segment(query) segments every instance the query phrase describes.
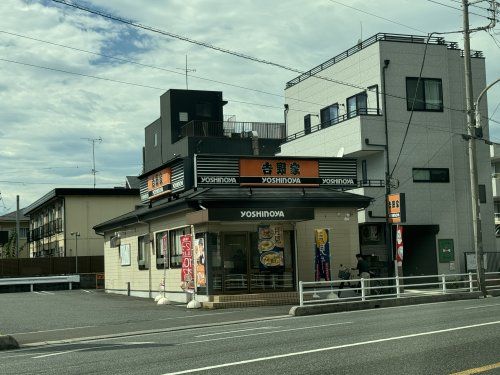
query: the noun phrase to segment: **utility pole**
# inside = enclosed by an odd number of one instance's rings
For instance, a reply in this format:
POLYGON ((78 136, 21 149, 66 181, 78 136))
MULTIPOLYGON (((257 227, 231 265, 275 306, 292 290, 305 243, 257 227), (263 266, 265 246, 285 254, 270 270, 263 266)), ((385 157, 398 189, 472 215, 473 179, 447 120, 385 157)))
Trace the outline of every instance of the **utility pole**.
POLYGON ((95 190, 96 184, 96 175, 97 171, 95 168, 95 142, 99 142, 100 143, 102 142, 102 138, 100 137, 98 138, 81 138, 91 142, 92 142, 92 155, 93 167, 91 171, 91 172, 93 176, 93 186, 95 190))
POLYGON ((16 197, 16 257, 19 258, 19 246, 20 228, 20 199, 18 194, 16 197))
POLYGON ((494 0, 490 2, 493 9, 493 18, 488 26, 477 28, 470 30, 469 25, 469 13, 468 8, 469 4, 469 0, 462 0, 463 16, 464 50, 465 84, 467 119, 468 149, 471 191, 472 217, 474 244, 476 259, 478 287, 485 297, 487 293, 485 283, 482 234, 479 193, 477 166, 476 145, 476 138, 480 129, 476 128, 474 111, 479 109, 474 107, 470 50, 470 33, 474 31, 486 30, 495 26, 495 14, 496 4, 494 0))

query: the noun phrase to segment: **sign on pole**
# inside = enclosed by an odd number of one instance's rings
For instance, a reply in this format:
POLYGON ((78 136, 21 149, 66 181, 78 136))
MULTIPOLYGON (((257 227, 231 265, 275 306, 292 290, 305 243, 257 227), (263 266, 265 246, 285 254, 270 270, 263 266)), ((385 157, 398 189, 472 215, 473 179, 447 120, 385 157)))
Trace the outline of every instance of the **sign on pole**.
POLYGON ((388 216, 388 223, 394 224, 403 223, 406 221, 405 193, 397 193, 393 194, 387 194, 388 216))
POLYGON ((396 258, 397 264, 400 268, 402 266, 403 256, 404 251, 403 238, 403 226, 397 225, 396 228, 396 258))
POLYGON ((192 245, 192 236, 188 234, 189 235, 184 235, 180 237, 180 240, 182 252, 182 262, 181 277, 181 281, 187 283, 187 289, 194 290, 194 277, 193 268, 192 245))

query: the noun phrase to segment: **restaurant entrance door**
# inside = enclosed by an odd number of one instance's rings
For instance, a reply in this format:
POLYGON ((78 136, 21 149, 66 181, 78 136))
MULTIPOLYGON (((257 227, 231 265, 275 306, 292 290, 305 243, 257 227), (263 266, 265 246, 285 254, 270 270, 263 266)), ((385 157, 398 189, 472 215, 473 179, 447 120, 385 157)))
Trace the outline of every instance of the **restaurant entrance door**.
POLYGON ((293 291, 295 287, 294 272, 293 231, 284 231, 284 237, 283 266, 273 267, 267 267, 262 264, 263 253, 259 249, 258 235, 254 232, 220 232, 220 251, 219 256, 220 261, 214 262, 213 273, 213 289, 214 293, 232 294, 261 293, 287 291, 293 291))
POLYGON ((248 271, 248 262, 250 242, 249 239, 249 233, 232 232, 230 233, 224 233, 222 237, 223 277, 222 276, 223 286, 223 292, 234 293, 249 292, 248 271))

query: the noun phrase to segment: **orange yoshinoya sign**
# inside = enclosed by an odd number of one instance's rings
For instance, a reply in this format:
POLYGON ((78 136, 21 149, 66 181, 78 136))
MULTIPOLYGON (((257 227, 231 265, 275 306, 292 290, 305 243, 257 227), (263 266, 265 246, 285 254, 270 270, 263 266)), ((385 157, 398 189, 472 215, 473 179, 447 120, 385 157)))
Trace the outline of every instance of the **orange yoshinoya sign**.
POLYGON ((147 186, 149 199, 153 199, 158 197, 164 194, 170 193, 172 190, 171 177, 171 168, 165 168, 147 177, 147 186))
POLYGON ((388 222, 396 224, 398 223, 402 223, 406 221, 405 198, 405 193, 397 193, 395 194, 390 194, 387 196, 388 214, 388 219, 387 217, 388 222))
POLYGON ((298 186, 311 187, 319 186, 321 181, 319 177, 319 164, 317 160, 285 159, 253 159, 240 159, 239 168, 240 174, 239 178, 240 186, 298 186))

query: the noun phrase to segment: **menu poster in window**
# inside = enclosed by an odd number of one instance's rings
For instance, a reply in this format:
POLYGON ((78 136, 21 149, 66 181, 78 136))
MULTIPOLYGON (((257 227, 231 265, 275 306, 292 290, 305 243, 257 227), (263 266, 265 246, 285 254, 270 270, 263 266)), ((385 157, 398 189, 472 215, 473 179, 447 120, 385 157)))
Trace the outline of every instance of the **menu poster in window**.
POLYGON ((196 238, 194 246, 194 261, 196 272, 196 287, 206 287, 206 282, 205 259, 205 241, 203 237, 201 238, 196 238))
POLYGON ((131 244, 122 244, 124 245, 120 245, 120 250, 121 266, 130 266, 131 264, 130 245, 131 244))
POLYGON ((181 281, 187 283, 187 289, 194 289, 193 261, 192 256, 192 239, 191 235, 184 235, 180 237, 180 241, 182 250, 182 262, 181 277, 181 281))
POLYGON ((315 229, 314 233, 315 237, 315 281, 321 281, 322 278, 326 281, 331 281, 330 264, 330 229, 315 229))
POLYGON ((284 267, 284 244, 283 227, 280 225, 258 225, 258 249, 260 256, 260 270, 281 268, 284 267))

